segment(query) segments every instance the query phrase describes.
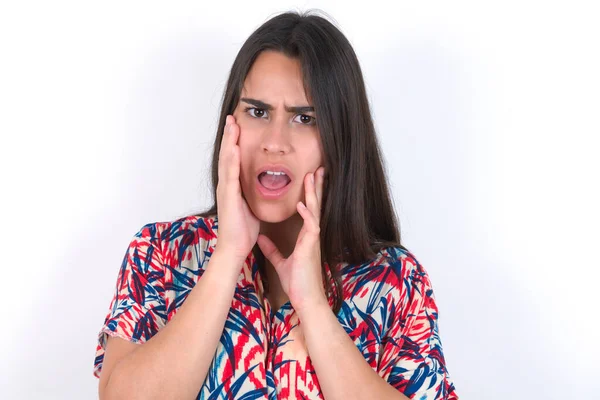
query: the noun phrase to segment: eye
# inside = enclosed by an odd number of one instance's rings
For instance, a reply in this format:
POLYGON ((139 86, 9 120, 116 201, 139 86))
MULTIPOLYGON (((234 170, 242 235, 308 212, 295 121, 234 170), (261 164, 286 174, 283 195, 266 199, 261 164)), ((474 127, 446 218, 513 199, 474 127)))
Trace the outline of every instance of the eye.
POLYGON ((303 114, 299 114, 298 117, 300 117, 301 124, 311 126, 316 124, 316 120, 314 117, 307 115, 303 114))
POLYGON ((250 115, 255 118, 263 118, 263 114, 264 116, 266 112, 266 110, 254 107, 247 107, 244 111, 248 113, 250 110, 250 115))

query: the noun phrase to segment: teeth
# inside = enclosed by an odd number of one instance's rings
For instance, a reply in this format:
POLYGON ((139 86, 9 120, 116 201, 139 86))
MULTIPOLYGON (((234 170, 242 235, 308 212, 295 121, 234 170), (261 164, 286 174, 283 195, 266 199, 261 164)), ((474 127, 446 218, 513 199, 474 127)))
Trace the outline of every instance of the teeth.
POLYGON ((266 171, 264 172, 270 175, 287 175, 283 172, 278 172, 270 171, 266 171))

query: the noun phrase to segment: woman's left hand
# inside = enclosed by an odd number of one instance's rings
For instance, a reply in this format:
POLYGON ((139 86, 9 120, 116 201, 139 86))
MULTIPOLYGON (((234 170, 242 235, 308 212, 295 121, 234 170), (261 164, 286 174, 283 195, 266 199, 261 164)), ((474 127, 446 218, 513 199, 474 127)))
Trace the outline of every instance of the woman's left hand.
POLYGON ((283 290, 287 294, 294 309, 299 313, 305 308, 328 303, 327 297, 323 286, 320 244, 320 215, 324 176, 324 167, 319 167, 315 172, 307 174, 304 179, 306 206, 300 201, 296 206, 298 211, 304 222, 297 239, 294 251, 288 258, 284 258, 273 242, 265 235, 259 234, 257 242, 264 256, 271 262, 279 277, 283 290))

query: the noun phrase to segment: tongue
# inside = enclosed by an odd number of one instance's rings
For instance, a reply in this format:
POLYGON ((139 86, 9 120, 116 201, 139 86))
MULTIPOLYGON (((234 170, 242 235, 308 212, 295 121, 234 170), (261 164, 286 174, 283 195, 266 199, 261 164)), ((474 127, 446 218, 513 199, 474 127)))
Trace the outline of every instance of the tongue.
POLYGON ((285 175, 270 175, 263 172, 259 178, 261 184, 265 187, 270 190, 276 190, 282 188, 287 185, 290 181, 289 177, 285 175))

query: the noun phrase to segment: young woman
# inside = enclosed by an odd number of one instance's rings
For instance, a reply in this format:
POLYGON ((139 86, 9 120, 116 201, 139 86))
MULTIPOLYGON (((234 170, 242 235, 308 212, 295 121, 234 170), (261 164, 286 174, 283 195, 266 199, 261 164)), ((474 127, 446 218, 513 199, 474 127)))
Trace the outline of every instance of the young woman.
POLYGON ((316 14, 283 13, 266 22, 249 37, 235 59, 224 94, 212 160, 212 180, 215 203, 206 213, 144 225, 131 241, 118 276, 116 292, 99 336, 94 369, 101 399, 372 399, 458 399, 445 363, 437 323, 437 309, 429 276, 413 255, 402 246, 359 64, 351 45, 335 26, 316 14))

